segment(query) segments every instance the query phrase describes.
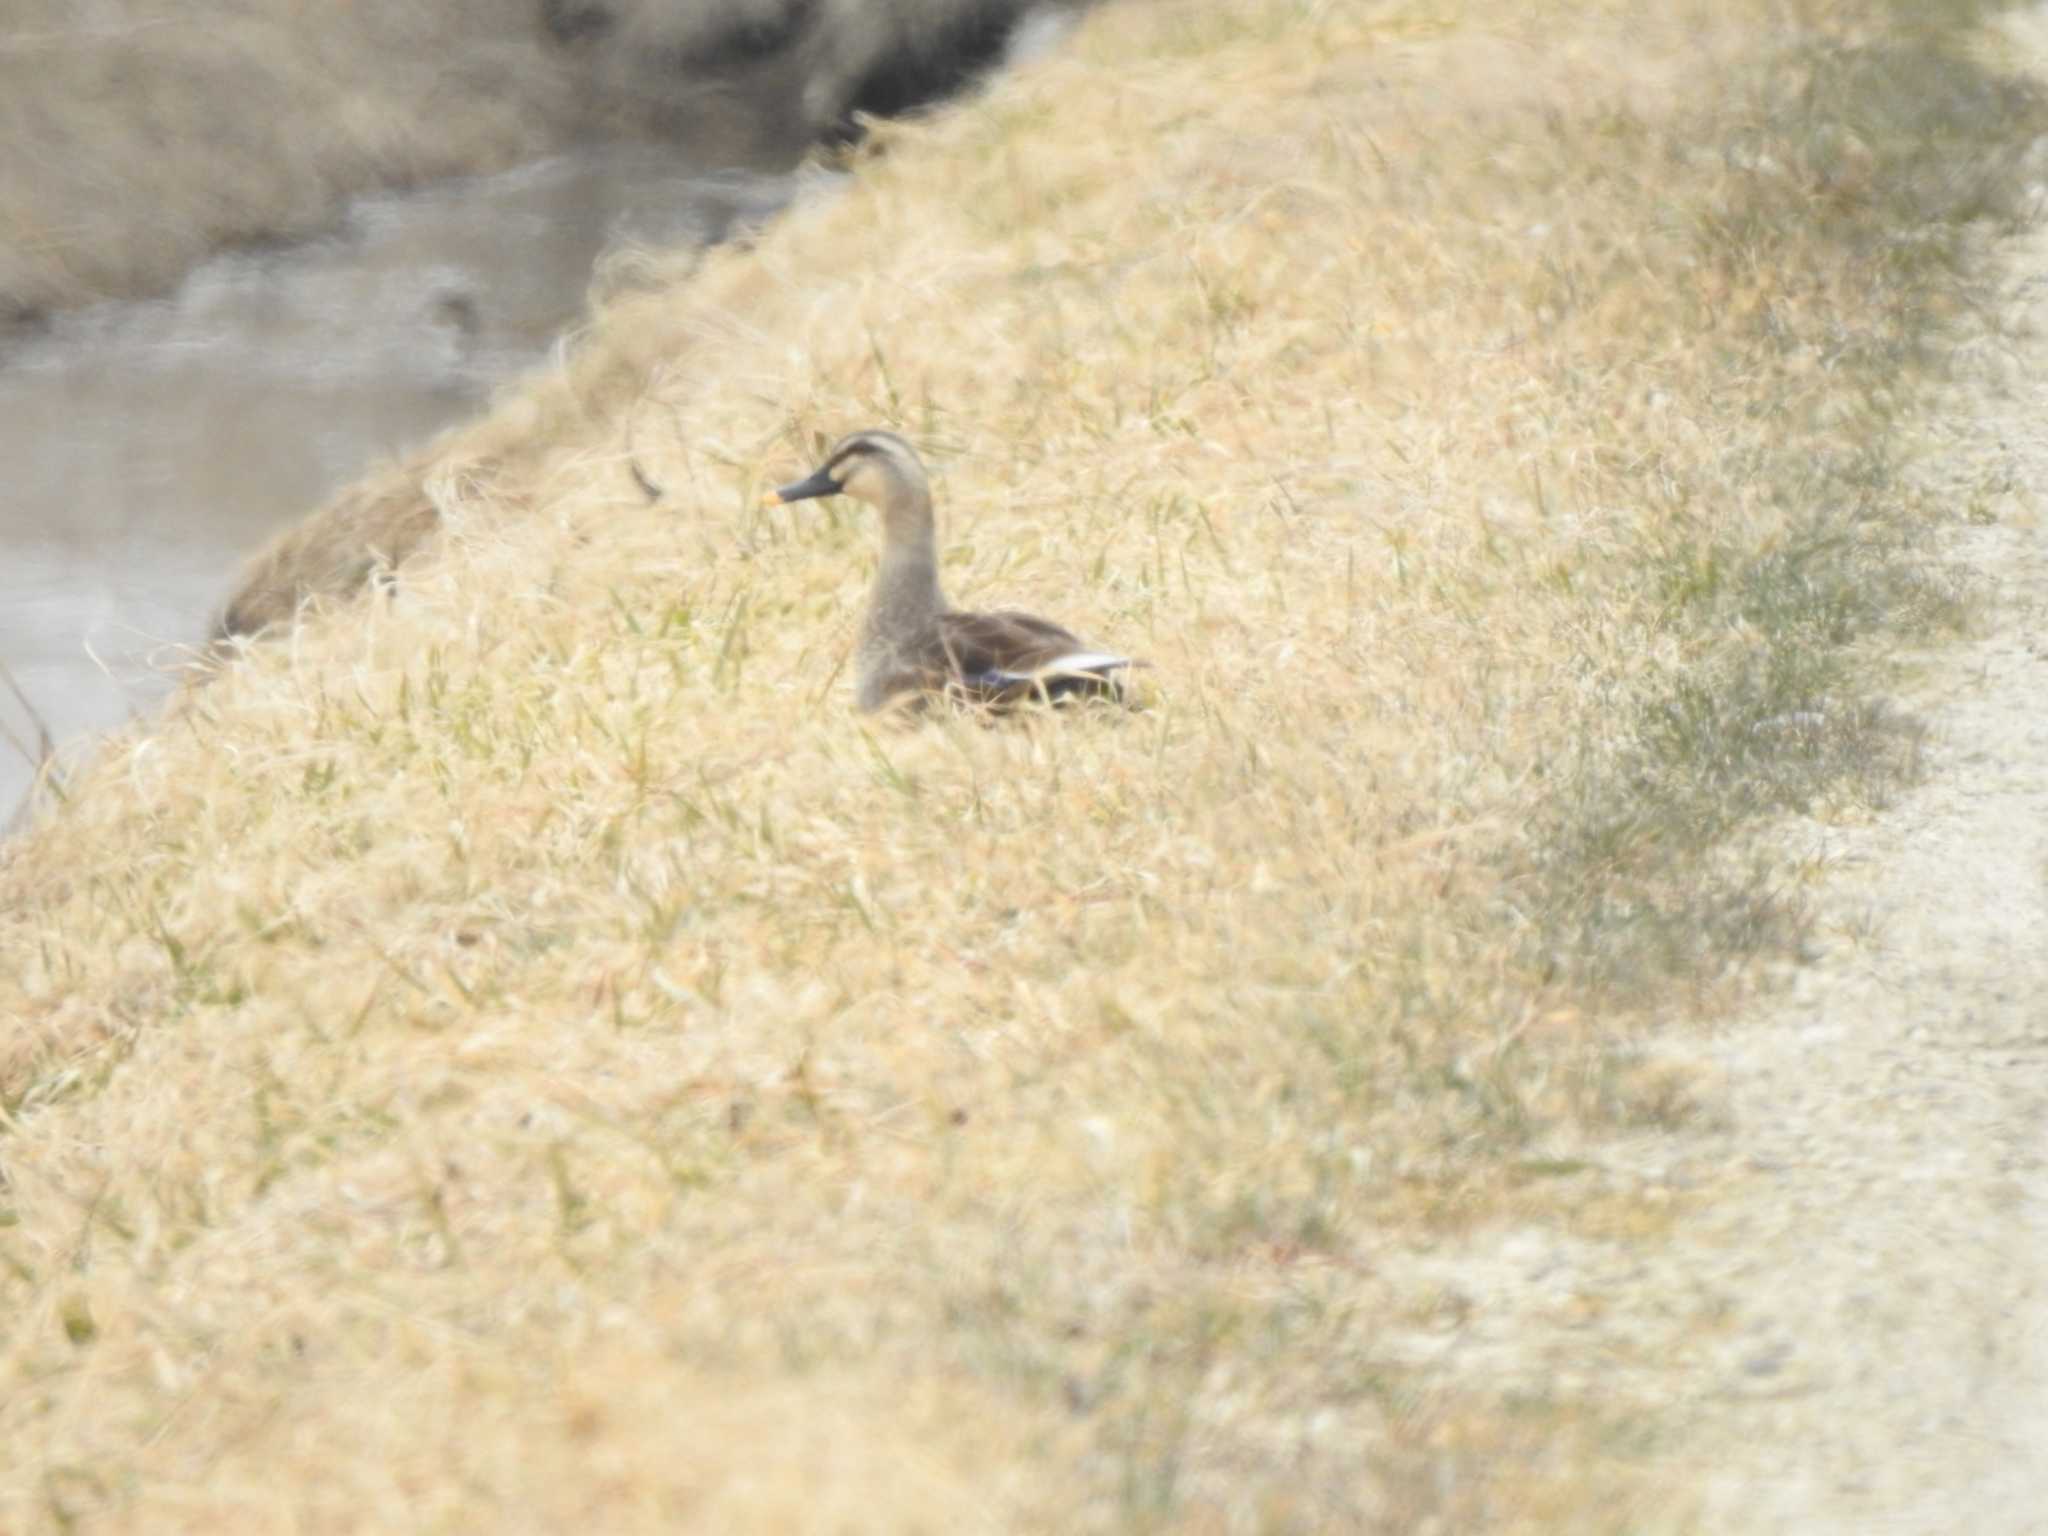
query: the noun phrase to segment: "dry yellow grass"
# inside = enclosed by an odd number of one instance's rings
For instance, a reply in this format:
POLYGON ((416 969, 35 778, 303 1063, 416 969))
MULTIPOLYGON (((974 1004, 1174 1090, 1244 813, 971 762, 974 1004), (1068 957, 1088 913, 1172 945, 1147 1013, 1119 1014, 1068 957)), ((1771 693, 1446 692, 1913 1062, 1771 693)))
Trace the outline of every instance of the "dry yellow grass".
POLYGON ((1948 608, 1911 544, 1921 513, 1889 467, 1930 320, 1958 304, 2005 185, 1989 151, 2038 109, 1864 6, 1184 3, 1110 7, 1058 58, 884 147, 759 242, 612 299, 568 363, 408 467, 441 532, 381 590, 259 646, 101 759, 0 869, 4 1220, 0 1230, 0 1527, 177 1530, 1635 1529, 1683 1515, 1650 1420, 1622 1402, 1474 1400, 1393 1364, 1384 1340, 1428 1310, 1398 1262, 1447 1226, 1514 1216, 1647 1243, 1683 1211, 1580 1163, 1617 1125, 1654 1129, 1693 1112, 1693 1092, 1634 1063, 1647 1004, 1712 983, 1786 930, 1716 840, 1773 805, 1882 792, 1902 738, 1856 697, 1854 652, 1948 608), (960 602, 1019 601, 1156 662, 1149 708, 883 731, 850 715, 843 669, 877 534, 851 507, 760 509, 760 488, 807 467, 816 437, 883 422, 912 436, 939 470, 947 582, 960 602), (1620 1495, 1657 1465, 1656 1508, 1620 1495))

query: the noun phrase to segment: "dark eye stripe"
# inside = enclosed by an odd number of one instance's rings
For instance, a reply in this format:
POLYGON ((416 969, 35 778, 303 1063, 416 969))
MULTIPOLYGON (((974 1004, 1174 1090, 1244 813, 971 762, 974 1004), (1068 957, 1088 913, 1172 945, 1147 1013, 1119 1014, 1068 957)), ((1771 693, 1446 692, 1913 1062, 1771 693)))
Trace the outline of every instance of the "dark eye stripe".
POLYGON ((863 439, 846 445, 828 461, 827 470, 836 469, 850 460, 859 457, 878 455, 882 450, 876 445, 863 439))

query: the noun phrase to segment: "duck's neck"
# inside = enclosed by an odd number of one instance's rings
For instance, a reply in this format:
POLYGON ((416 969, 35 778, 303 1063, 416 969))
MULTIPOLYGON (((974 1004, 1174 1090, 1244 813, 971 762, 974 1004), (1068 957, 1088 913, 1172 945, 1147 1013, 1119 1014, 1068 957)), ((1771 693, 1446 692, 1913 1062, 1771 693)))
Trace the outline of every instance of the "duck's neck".
POLYGON ((869 640, 912 637, 932 624, 945 607, 937 572, 936 534, 929 493, 905 485, 883 510, 884 547, 872 594, 867 623, 869 640))

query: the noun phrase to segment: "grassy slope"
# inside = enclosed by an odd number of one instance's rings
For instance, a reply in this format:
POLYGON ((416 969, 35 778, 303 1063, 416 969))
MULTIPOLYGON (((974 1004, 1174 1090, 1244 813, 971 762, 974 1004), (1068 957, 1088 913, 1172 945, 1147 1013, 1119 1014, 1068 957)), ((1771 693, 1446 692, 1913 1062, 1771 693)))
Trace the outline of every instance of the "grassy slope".
POLYGON ((6 1226, 0 1228, 0 1522, 148 1528, 1251 1529, 1624 1524, 1625 1405, 1475 1401, 1394 1364, 1385 1340, 1441 1307, 1399 1264, 1446 1224, 1511 1218, 1648 1242, 1681 1208, 1583 1164, 1607 1133, 1688 1114, 1694 1093, 1635 1065, 1642 1006, 1785 937, 1784 914, 1711 854, 1723 833, 1773 806, 1881 794, 1905 748, 1844 666, 1868 637, 1947 619, 1953 599, 1914 562, 1915 508, 1889 457, 1928 326, 1967 293, 1969 225, 1997 221, 2005 179, 1986 153, 2037 120, 2034 105, 1863 12, 1755 4, 1431 7, 1196 0, 1107 10, 1065 55, 925 128, 894 130, 846 194, 799 211, 762 242, 613 301, 570 363, 413 466, 445 537, 384 593, 256 651, 99 763, 0 870, 6 1226), (849 717, 844 666, 876 531, 851 507, 760 510, 759 489, 806 466, 818 437, 879 421, 906 430, 939 466, 955 598, 1029 602, 1158 664, 1149 710, 882 731, 849 717))

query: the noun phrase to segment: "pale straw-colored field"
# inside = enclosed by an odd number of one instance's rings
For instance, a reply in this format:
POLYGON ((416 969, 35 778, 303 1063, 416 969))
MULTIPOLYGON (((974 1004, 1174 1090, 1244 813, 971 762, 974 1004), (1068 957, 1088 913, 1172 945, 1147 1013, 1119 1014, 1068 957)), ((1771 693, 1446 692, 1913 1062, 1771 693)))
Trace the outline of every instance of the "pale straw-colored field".
POLYGON ((1729 837, 1780 806, 1866 803, 1911 770, 1911 734, 1862 700, 1886 641, 1957 621, 1902 475, 1915 381, 1969 290, 2040 108, 1872 3, 1168 0, 1103 9, 1062 52, 923 126, 897 128, 750 249, 626 270, 566 364, 381 482, 386 507, 428 507, 440 532, 388 582, 263 641, 78 774, 1 867, 0 1529, 333 1531, 1625 1530, 1682 1518, 1684 1457, 1647 1411, 1605 1396, 1499 1400, 1398 1364, 1385 1343, 1443 1306, 1401 1268, 1444 1230, 1509 1219, 1653 1245, 1688 1205, 1599 1167, 1602 1140, 1714 1113, 1713 1090, 1643 1065, 1645 1031, 1686 1027, 1798 934, 1789 873, 1728 855, 1729 837), (961 604, 1023 603, 1151 660, 1145 708, 882 727, 851 713, 848 662, 877 530, 850 502, 760 506, 839 432, 886 423, 917 442, 938 475, 946 582, 961 604))

